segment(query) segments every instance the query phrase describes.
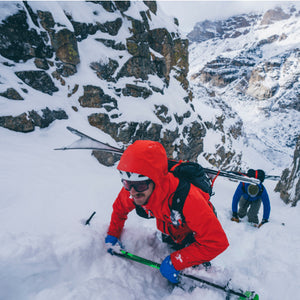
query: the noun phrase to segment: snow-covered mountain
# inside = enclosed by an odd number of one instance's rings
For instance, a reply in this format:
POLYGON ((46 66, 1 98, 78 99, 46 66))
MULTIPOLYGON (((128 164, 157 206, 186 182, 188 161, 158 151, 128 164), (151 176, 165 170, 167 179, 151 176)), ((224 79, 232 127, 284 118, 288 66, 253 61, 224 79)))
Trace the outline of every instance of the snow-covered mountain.
MULTIPOLYGON (((0 126, 16 131, 27 132, 33 131, 36 127, 45 128, 55 120, 67 120, 72 127, 73 120, 80 121, 80 128, 99 129, 102 138, 123 148, 137 139, 149 139, 162 141, 170 158, 197 160, 205 164, 204 158, 213 166, 237 170, 244 170, 249 167, 263 168, 268 172, 279 172, 293 164, 293 155, 299 134, 299 100, 300 90, 299 79, 300 69, 299 52, 300 16, 295 7, 276 8, 265 13, 234 16, 227 20, 202 22, 195 25, 194 29, 188 36, 192 44, 181 38, 178 22, 163 14, 155 2, 106 1, 102 2, 1 2, 0 69, 1 78, 0 93, 1 109, 0 126), (254 151, 271 163, 262 165, 258 159, 255 163, 250 160, 254 151)), ((102 164, 111 165, 119 158, 94 151, 94 155, 102 164)))
MULTIPOLYGON (((242 138, 244 143, 256 149, 257 154, 264 157, 280 168, 295 165, 297 157, 293 157, 300 132, 300 29, 300 12, 293 6, 284 6, 269 10, 262 14, 247 14, 235 16, 225 20, 198 22, 188 36, 191 41, 190 52, 190 71, 189 75, 196 101, 204 102, 214 109, 213 119, 205 113, 201 115, 204 121, 209 123, 212 130, 211 137, 215 139, 216 135, 215 127, 225 127, 220 130, 219 140, 220 150, 223 146, 221 140, 227 140, 225 144, 229 149, 237 147, 230 145, 234 139, 242 138), (235 124, 239 124, 239 130, 232 135, 233 139, 226 139, 233 123, 228 121, 235 119, 235 124)), ((209 151, 206 155, 209 160, 215 161, 218 157, 218 149, 213 156, 209 151)), ((296 183, 294 183, 292 201, 299 199, 299 190, 295 193, 296 183)), ((292 172, 296 177, 299 186, 299 173, 292 172)))
MULTIPOLYGON (((104 142, 123 147, 138 138, 156 139, 163 142, 170 156, 197 159, 202 163, 229 168, 263 167, 268 173, 280 174, 285 166, 281 182, 264 180, 271 200, 271 213, 269 222, 258 229, 253 227, 244 219, 237 223, 231 221, 231 202, 237 183, 219 176, 214 185, 214 195, 211 200, 215 207, 230 244, 227 250, 212 261, 212 268, 207 271, 203 268, 187 268, 185 272, 229 288, 256 291, 263 300, 292 300, 298 295, 300 271, 300 247, 299 206, 291 207, 280 200, 281 195, 287 202, 299 192, 299 140, 294 152, 292 138, 289 146, 278 145, 276 135, 262 133, 264 128, 277 126, 277 116, 282 116, 287 110, 286 119, 291 122, 291 130, 299 120, 297 110, 287 107, 265 114, 263 108, 276 94, 266 101, 234 92, 234 80, 228 86, 220 87, 192 78, 213 60, 214 46, 233 41, 232 47, 244 36, 202 41, 200 45, 191 44, 189 83, 186 77, 188 73, 188 42, 181 37, 176 21, 161 12, 158 3, 151 1, 96 1, 92 2, 52 1, 0 1, 0 246, 0 299, 8 300, 117 300, 121 299, 174 300, 185 299, 224 300, 226 293, 204 285, 188 291, 170 284, 156 269, 107 254, 104 241, 109 223, 113 202, 121 187, 114 157, 93 157, 90 150, 56 151, 52 149, 73 143, 77 138, 65 129, 71 126, 104 142), (198 56, 193 54, 197 45, 204 50, 198 56), (96 211, 88 227, 84 223, 96 211), (204 47, 205 43, 210 43, 211 48, 204 47), (265 142, 268 134, 270 143, 265 142)), ((129 216, 121 239, 127 251, 160 263, 172 250, 158 239, 154 219, 146 220, 132 212, 129 216)), ((260 32, 271 28, 265 24, 260 32)), ((283 138, 288 137, 288 133, 283 131, 283 138)), ((251 23, 255 28, 256 16, 251 23)))
MULTIPOLYGON (((101 135, 101 139, 124 148, 137 139, 149 139, 162 141, 170 158, 195 160, 224 169, 244 170, 249 167, 263 168, 268 172, 280 173, 293 163, 293 155, 299 132, 299 31, 299 13, 294 7, 276 8, 265 13, 234 16, 226 20, 200 22, 188 36, 192 44, 182 38, 177 21, 166 16, 153 1, 134 2, 125 1, 82 2, 1 2, 0 47, 0 103, 1 107, 0 126, 24 133, 49 126, 53 121, 68 120, 68 125, 76 124, 93 134, 101 135), (264 164, 259 159, 254 162, 250 158, 256 152, 263 157, 264 164)), ((93 151, 93 155, 102 163, 108 165, 114 164, 118 157, 93 151)), ((298 173, 292 176, 294 182, 298 182, 298 173)))

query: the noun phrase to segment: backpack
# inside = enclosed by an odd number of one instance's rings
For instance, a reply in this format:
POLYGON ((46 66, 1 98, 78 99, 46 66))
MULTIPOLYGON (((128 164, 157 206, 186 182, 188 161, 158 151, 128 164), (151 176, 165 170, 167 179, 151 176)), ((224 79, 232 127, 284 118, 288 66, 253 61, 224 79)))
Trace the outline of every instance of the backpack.
MULTIPOLYGON (((249 169, 247 172, 247 176, 250 177, 256 178, 260 180, 262 184, 263 180, 264 182, 265 177, 265 173, 264 171, 260 169, 256 170, 252 169, 249 169)), ((254 197, 258 198, 262 195, 264 188, 264 186, 259 186, 259 191, 257 195, 254 197)), ((243 193, 248 195, 249 198, 250 196, 246 190, 244 181, 242 184, 242 189, 243 193)))
POLYGON ((247 172, 247 176, 250 177, 256 178, 260 180, 262 184, 263 180, 264 182, 265 177, 265 173, 264 171, 260 169, 256 170, 252 169, 249 169, 247 172))
MULTIPOLYGON (((259 186, 259 191, 257 195, 256 194, 255 198, 259 198, 262 194, 264 189, 264 186, 259 186)), ((248 192, 247 190, 246 192, 245 184, 246 183, 242 182, 242 190, 244 194, 246 194, 249 198, 250 196, 248 192)))
MULTIPOLYGON (((177 188, 173 196, 173 200, 170 208, 171 214, 171 220, 174 226, 178 227, 184 223, 184 217, 182 212, 185 201, 190 189, 190 185, 192 184, 211 196, 212 194, 212 183, 210 179, 204 171, 204 170, 200 164, 193 162, 179 162, 171 160, 168 160, 168 171, 174 175, 175 177, 179 178, 179 183, 177 188)), ((136 213, 141 217, 149 219, 155 217, 148 212, 141 206, 136 205, 136 213)))

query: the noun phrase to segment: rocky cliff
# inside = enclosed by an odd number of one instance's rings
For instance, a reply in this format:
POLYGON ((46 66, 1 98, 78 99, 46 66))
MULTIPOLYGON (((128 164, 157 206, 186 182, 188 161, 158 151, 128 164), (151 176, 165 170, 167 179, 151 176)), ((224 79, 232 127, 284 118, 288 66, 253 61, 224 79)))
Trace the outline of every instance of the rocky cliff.
MULTIPOLYGON (((200 116, 195 113, 187 79, 188 70, 188 41, 180 37, 177 20, 170 19, 159 11, 155 1, 87 1, 78 2, 1 2, 0 45, 0 99, 6 109, 2 110, 0 118, 0 126, 23 133, 48 126, 55 120, 63 120, 81 119, 112 137, 122 148, 138 139, 148 139, 162 141, 170 157, 195 160, 203 150, 203 140, 206 130, 200 116)), ((114 161, 98 153, 94 153, 101 162, 114 161)))
POLYGON ((291 203, 294 207, 300 199, 300 137, 299 135, 294 154, 293 161, 290 167, 285 169, 282 173, 281 178, 275 188, 275 191, 280 193, 281 199, 286 203, 291 203))

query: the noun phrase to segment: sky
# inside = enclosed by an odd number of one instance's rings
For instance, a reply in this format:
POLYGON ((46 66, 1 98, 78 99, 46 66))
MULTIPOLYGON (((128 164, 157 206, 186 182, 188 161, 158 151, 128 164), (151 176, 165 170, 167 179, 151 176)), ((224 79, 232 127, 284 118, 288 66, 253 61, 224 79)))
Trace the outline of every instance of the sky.
POLYGON ((255 12, 260 12, 267 8, 271 8, 279 4, 293 4, 300 8, 300 1, 185 1, 175 0, 170 1, 160 0, 158 2, 161 7, 165 12, 167 14, 172 15, 178 18, 180 27, 185 34, 191 31, 196 23, 201 21, 215 19, 221 19, 229 17, 236 14, 246 13, 254 11, 255 12))

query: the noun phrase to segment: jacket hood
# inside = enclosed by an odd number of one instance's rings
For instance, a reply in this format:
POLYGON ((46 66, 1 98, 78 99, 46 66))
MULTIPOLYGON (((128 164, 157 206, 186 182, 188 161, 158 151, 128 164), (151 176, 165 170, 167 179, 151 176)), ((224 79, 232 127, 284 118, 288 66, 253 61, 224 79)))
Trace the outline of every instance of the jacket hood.
POLYGON ((145 206, 151 211, 155 211, 156 217, 162 217, 163 213, 167 214, 167 212, 161 209, 164 202, 169 200, 169 196, 174 193, 178 184, 178 179, 168 172, 168 160, 166 152, 163 146, 158 142, 146 140, 138 140, 128 147, 124 152, 117 167, 118 170, 136 173, 147 176, 154 182, 155 186, 154 190, 145 206))
POLYGON ((138 140, 128 147, 124 152, 117 167, 118 170, 140 174, 148 177, 153 180, 156 185, 160 184, 168 174, 168 159, 164 147, 158 142, 146 140, 138 140))

